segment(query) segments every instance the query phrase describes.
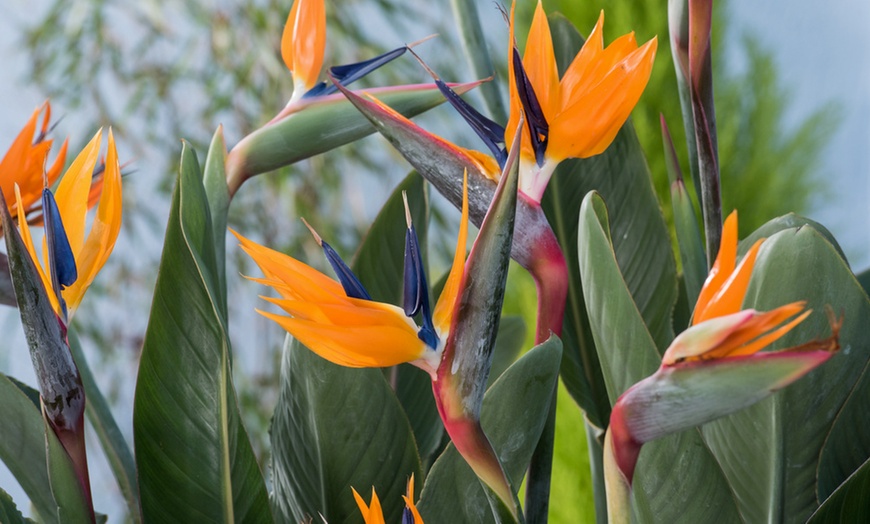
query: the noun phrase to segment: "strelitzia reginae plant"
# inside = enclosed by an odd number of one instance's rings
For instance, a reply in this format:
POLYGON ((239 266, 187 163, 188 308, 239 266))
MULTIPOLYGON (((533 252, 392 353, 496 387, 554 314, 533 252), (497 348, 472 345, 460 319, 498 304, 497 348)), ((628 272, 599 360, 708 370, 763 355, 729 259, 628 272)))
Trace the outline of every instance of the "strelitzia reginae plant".
POLYGON ((718 255, 698 299, 690 327, 675 338, 662 357, 662 363, 656 373, 633 385, 619 397, 613 408, 604 446, 609 520, 613 522, 630 522, 629 492, 639 454, 644 443, 709 422, 752 405, 797 380, 827 361, 839 350, 839 332, 843 319, 830 318, 832 336, 823 340, 814 340, 778 351, 762 351, 807 319, 811 312, 802 301, 786 304, 767 312, 741 308, 763 238, 756 241, 737 265, 737 214, 735 210, 726 220, 718 255))
MULTIPOLYGON (((585 43, 568 21, 535 8, 524 52, 517 49, 512 5, 507 46, 497 52, 508 72, 505 127, 475 110, 459 96, 477 83, 448 85, 432 70, 433 84, 353 92, 346 84, 407 51, 406 45, 366 62, 323 69, 328 8, 319 0, 297 0, 290 8, 279 52, 294 78, 294 89, 275 118, 227 151, 220 127, 201 165, 191 145, 183 144, 152 305, 139 364, 133 412, 135 460, 108 411, 77 347, 69 321, 113 245, 120 224, 120 173, 111 132, 105 168, 97 167, 100 135, 92 140, 52 191, 61 159, 44 172, 48 122, 37 110, 2 162, 3 224, 10 270, 40 387, 38 393, 0 374, 0 419, 22 421, 21 425, 0 424, 0 455, 21 482, 41 521, 95 522, 82 436, 84 400, 135 522, 530 522, 547 522, 555 413, 554 392, 560 375, 587 419, 587 443, 569 435, 573 453, 589 453, 597 521, 679 522, 838 521, 865 508, 870 438, 864 423, 870 386, 870 302, 829 231, 796 215, 777 218, 738 243, 735 214, 722 222, 709 59, 710 3, 692 1, 681 36, 676 52, 689 98, 685 119, 694 131, 707 250, 667 137, 683 275, 678 275, 668 232, 628 116, 647 84, 657 45, 655 36, 639 46, 632 33, 605 44, 602 14, 585 43), (250 280, 270 287, 266 316, 287 331, 271 428, 268 472, 253 449, 234 342, 246 352, 260 337, 230 338, 231 317, 239 310, 238 285, 227 286, 225 246, 229 203, 245 179, 355 140, 376 128, 416 168, 387 199, 349 265, 314 232, 337 280, 307 265, 299 253, 284 254, 261 245, 254 230, 234 234, 264 275, 250 280), (451 265, 441 280, 427 272, 436 229, 429 227, 429 187, 420 174, 462 211, 451 265), (522 355, 524 320, 501 317, 504 295, 516 291, 506 275, 510 256, 526 268, 537 283, 536 347, 522 355), (407 116, 447 100, 484 140, 488 154, 460 147, 419 128, 407 116), (8 192, 10 172, 22 176, 14 203, 8 192), (481 227, 467 257, 468 221, 481 227), (30 228, 46 229, 41 255, 30 228), (89 235, 85 216, 101 192, 89 235), (522 508, 516 491, 524 478, 528 488, 522 508), (373 489, 369 502, 355 490, 373 489)), ((456 1, 467 43, 481 40, 474 8, 456 1)), ((6 492, 0 492, 0 521, 24 522, 6 492)))
MULTIPOLYGON (((33 222, 44 225, 43 257, 38 257, 28 222, 28 211, 34 206, 22 194, 21 186, 14 184, 15 201, 14 208, 18 214, 17 229, 2 198, 3 229, 5 233, 9 268, 39 385, 39 395, 43 416, 65 451, 76 477, 86 513, 92 521, 94 517, 84 435, 85 388, 69 345, 67 333, 69 322, 87 289, 112 252, 121 224, 121 175, 113 134, 109 132, 107 157, 96 187, 94 182, 102 136, 101 130, 81 152, 63 176, 55 192, 48 188, 49 174, 34 170, 24 172, 41 181, 41 217, 33 222), (88 233, 86 215, 94 200, 99 203, 88 233)), ((31 180, 20 180, 25 187, 30 188, 36 184, 31 180)))
POLYGON ((243 250, 255 260, 267 278, 256 280, 275 289, 283 298, 270 300, 291 316, 260 312, 279 324, 307 347, 329 361, 348 367, 386 367, 408 362, 420 368, 430 376, 434 395, 443 424, 453 443, 481 479, 491 488, 514 519, 518 516, 514 492, 490 443, 480 426, 479 418, 485 380, 489 373, 494 340, 491 326, 497 326, 507 268, 506 250, 510 245, 517 186, 517 146, 505 165, 512 173, 504 177, 467 263, 465 257, 468 215, 467 177, 464 181, 462 215, 453 263, 434 310, 430 309, 427 283, 419 241, 406 206, 407 226, 404 263, 404 308, 373 301, 359 280, 331 247, 314 233, 339 279, 340 283, 290 257, 265 248, 237 234, 243 250), (488 311, 475 311, 483 306, 477 303, 487 286, 493 304, 488 311), (423 326, 417 326, 411 318, 420 313, 423 326))

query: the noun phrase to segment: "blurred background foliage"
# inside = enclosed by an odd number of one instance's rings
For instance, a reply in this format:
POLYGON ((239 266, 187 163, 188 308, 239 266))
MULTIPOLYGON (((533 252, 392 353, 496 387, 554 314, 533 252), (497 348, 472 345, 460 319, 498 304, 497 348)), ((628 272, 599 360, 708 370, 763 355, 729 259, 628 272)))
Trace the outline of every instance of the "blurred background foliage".
MULTIPOLYGON (((169 0, 49 0, 43 16, 24 29, 21 37, 31 64, 26 81, 39 87, 61 113, 69 113, 86 128, 59 127, 79 148, 97 125, 112 125, 133 161, 125 183, 125 237, 101 280, 106 300, 89 299, 76 319, 78 332, 99 355, 108 394, 124 390, 134 373, 150 304, 174 171, 182 137, 192 142, 201 156, 217 124, 222 124, 230 146, 280 112, 292 90, 292 81, 280 58, 279 43, 291 0, 169 0), (110 305, 123 299, 123 313, 110 305)), ((820 154, 837 122, 836 111, 826 105, 798 125, 783 122, 789 95, 778 79, 770 54, 750 37, 727 46, 741 46, 747 58, 744 70, 736 71, 723 61, 726 2, 717 2, 714 41, 715 90, 725 213, 739 207, 742 237, 772 217, 791 211, 804 212, 822 185, 820 154)), ((297 219, 303 215, 348 259, 391 188, 410 168, 378 137, 371 137, 341 149, 247 182, 231 206, 230 225, 252 239, 291 253, 322 269, 326 262, 297 219)), ((634 29, 640 42, 658 35, 659 51, 649 85, 632 116, 647 157, 665 216, 670 221, 671 214, 658 114, 666 115, 686 174, 688 163, 668 37, 666 1, 633 0, 548 0, 543 3, 548 12, 561 11, 586 35, 603 8, 606 14, 605 42, 634 29)), ((437 32, 440 36, 417 50, 445 80, 471 81, 448 6, 385 0, 328 2, 327 66, 356 61, 437 32)), ((268 426, 276 395, 282 333, 253 313, 256 291, 234 275, 250 271, 237 250, 228 250, 231 333, 235 344, 237 385, 250 435, 263 465, 268 455, 268 426)), ((564 390, 560 396, 551 515, 555 523, 594 519, 581 414, 564 390)), ((482 0, 478 4, 493 57, 501 69, 496 80, 504 92, 507 28, 490 1, 482 0)), ((505 312, 524 315, 530 326, 534 318, 534 286, 523 270, 513 267, 505 312)), ((424 126, 470 147, 482 147, 448 107, 423 115, 424 126)), ((362 85, 427 82, 427 76, 412 59, 403 58, 372 74, 362 85)), ((450 254, 458 218, 433 194, 435 224, 448 234, 432 236, 431 253, 450 254)), ((122 427, 129 427, 131 400, 119 392, 116 407, 122 427)), ((528 27, 535 2, 518 5, 518 28, 528 27)), ((448 260, 433 258, 431 274, 440 274, 448 260)))

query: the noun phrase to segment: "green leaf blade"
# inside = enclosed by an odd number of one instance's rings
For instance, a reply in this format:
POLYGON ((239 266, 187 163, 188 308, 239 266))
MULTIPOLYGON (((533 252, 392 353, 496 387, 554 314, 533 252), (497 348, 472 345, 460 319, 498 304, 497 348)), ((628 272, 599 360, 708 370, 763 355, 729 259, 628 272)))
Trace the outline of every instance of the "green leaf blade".
POLYGON ((268 522, 272 520, 262 476, 242 426, 232 382, 226 320, 221 313, 218 274, 209 209, 198 164, 192 151, 185 145, 171 211, 152 309, 142 354, 134 404, 134 437, 144 519, 159 521, 268 522))

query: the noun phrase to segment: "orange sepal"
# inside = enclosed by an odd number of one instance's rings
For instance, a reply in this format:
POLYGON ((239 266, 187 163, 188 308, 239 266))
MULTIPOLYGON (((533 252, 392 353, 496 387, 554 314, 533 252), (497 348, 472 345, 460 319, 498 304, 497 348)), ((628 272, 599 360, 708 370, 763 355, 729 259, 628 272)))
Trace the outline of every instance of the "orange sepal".
POLYGON ((286 65, 293 74, 296 91, 301 86, 303 91, 307 91, 316 83, 322 68, 325 48, 326 34, 326 22, 325 9, 323 0, 296 0, 289 14, 282 36, 281 49, 282 57, 286 65))

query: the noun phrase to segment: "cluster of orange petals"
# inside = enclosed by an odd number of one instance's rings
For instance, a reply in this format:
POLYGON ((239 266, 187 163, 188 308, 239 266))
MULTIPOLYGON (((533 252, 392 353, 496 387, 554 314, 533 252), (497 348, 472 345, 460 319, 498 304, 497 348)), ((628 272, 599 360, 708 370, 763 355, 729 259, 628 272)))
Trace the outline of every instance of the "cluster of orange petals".
MULTIPOLYGON (((98 164, 102 135, 100 129, 73 162, 62 178, 55 192, 55 197, 67 237, 75 259, 78 277, 74 283, 61 292, 68 309, 70 317, 112 251, 121 227, 122 203, 121 172, 113 135, 109 130, 107 152, 104 170, 99 180, 94 184, 94 171, 98 164), (90 230, 87 232, 87 212, 94 204, 98 205, 90 230)), ((25 213, 19 210, 18 218, 21 235, 33 261, 39 261, 25 213)), ((43 264, 35 264, 47 291, 52 289, 50 273, 42 267, 48 267, 48 250, 43 246, 43 264)), ((26 209, 24 193, 16 188, 16 201, 18 210, 26 209)), ((54 293, 48 293, 54 309, 60 315, 62 311, 54 293)), ((40 176, 39 195, 42 191, 42 177, 40 176)))
POLYGON ((37 108, 13 142, 0 162, 0 188, 10 204, 10 211, 14 212, 19 209, 27 213, 35 210, 41 202, 42 191, 46 181, 50 186, 57 180, 65 163, 68 141, 64 141, 51 167, 46 169, 49 152, 53 143, 51 139, 46 138, 50 125, 51 107, 49 102, 45 102, 41 107, 37 108), (21 194, 21 203, 17 204, 12 198, 17 183, 21 194), (42 123, 37 135, 37 127, 39 116, 44 111, 42 123))
POLYGON ((692 320, 692 327, 680 337, 692 337, 682 344, 676 339, 663 358, 665 365, 679 362, 751 355, 765 348, 786 334, 807 317, 811 312, 803 301, 786 304, 768 312, 741 309, 757 257, 764 238, 757 240, 737 265, 737 214, 735 210, 729 215, 724 224, 720 249, 715 262, 699 295, 692 320))
MULTIPOLYGON (((352 488, 353 494, 364 520, 365 524, 385 524, 385 521, 380 501, 373 487, 372 491, 372 495, 370 504, 366 504, 364 500, 354 488, 352 488)), ((406 506, 405 512, 410 514, 412 518, 412 524, 425 524, 413 501, 414 491, 414 478, 412 474, 408 483, 407 490, 407 494, 403 496, 406 506)), ((402 522, 407 522, 404 518, 402 522)))
MULTIPOLYGON (((533 19, 522 60, 524 68, 549 126, 546 157, 556 162, 569 158, 586 158, 603 152, 612 141, 638 101, 648 82, 657 49, 657 39, 653 38, 638 48, 633 32, 620 37, 604 48, 603 33, 604 14, 602 10, 595 28, 560 80, 547 16, 539 0, 533 19)), ((505 143, 511 144, 523 106, 517 91, 513 61, 509 54, 510 119, 506 127, 505 143)), ((527 126, 523 131, 522 152, 524 158, 535 158, 527 126)), ((514 6, 511 11, 510 24, 510 43, 514 42, 514 6)))

